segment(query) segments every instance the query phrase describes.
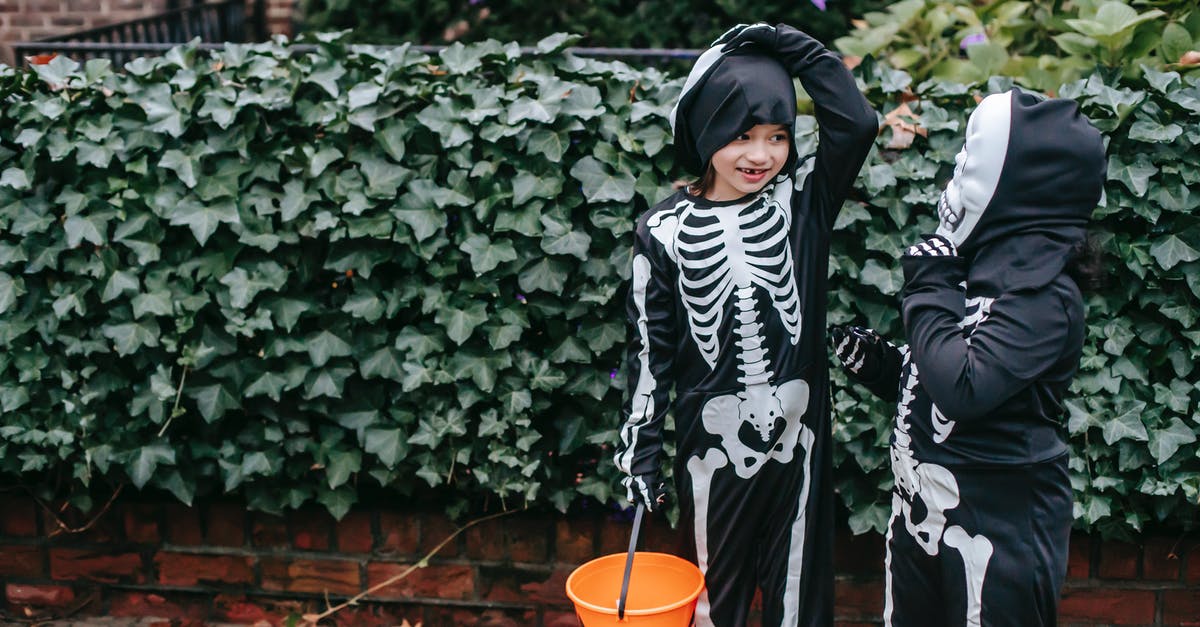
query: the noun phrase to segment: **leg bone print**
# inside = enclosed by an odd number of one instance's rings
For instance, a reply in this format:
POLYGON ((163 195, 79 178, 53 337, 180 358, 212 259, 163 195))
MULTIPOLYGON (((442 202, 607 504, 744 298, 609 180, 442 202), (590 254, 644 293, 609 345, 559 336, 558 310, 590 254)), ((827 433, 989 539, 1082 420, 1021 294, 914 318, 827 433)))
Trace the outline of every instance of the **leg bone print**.
MULTIPOLYGON (((905 363, 910 366, 898 407, 891 456, 896 485, 893 501, 892 521, 901 516, 907 531, 929 556, 938 556, 942 544, 959 552, 964 562, 967 595, 966 604, 966 626, 980 627, 982 603, 982 588, 993 549, 991 541, 981 534, 972 536, 960 526, 946 527, 946 512, 959 506, 960 496, 957 480, 947 468, 936 464, 920 462, 913 457, 907 419, 911 411, 908 406, 915 398, 914 390, 918 384, 919 373, 916 364, 908 364, 911 356, 906 347, 902 350, 905 363), (919 502, 926 511, 924 519, 914 521, 914 505, 919 502)), ((885 626, 891 626, 892 588, 890 563, 886 571, 885 626)), ((889 521, 889 536, 892 531, 889 521)))

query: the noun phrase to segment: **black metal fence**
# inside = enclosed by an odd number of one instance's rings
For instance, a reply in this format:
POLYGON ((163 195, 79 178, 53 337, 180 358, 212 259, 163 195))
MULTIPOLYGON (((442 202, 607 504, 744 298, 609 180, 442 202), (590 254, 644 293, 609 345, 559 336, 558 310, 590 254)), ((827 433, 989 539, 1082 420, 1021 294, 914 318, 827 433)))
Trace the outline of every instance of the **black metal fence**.
POLYGON ((164 52, 174 46, 199 38, 202 43, 263 41, 266 37, 263 0, 254 0, 251 15, 246 15, 247 0, 225 0, 216 2, 197 2, 185 7, 172 9, 149 17, 127 21, 30 42, 11 43, 17 65, 29 64, 31 56, 63 54, 79 60, 101 57, 111 59, 117 67, 140 56, 164 52))

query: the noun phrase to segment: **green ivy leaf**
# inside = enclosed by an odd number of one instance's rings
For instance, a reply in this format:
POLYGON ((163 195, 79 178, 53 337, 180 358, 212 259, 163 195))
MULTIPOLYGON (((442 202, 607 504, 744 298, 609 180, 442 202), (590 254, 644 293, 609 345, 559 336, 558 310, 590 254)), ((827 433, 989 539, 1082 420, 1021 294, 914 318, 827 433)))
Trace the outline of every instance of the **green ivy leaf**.
POLYGON ((597 203, 608 201, 622 203, 631 201, 634 193, 635 178, 627 173, 611 174, 602 163, 593 157, 587 156, 575 163, 570 170, 570 175, 582 183, 584 195, 588 201, 597 203))
POLYGON ((1200 259, 1200 253, 1190 246, 1176 235, 1172 234, 1158 240, 1149 250, 1162 268, 1169 270, 1181 262, 1189 262, 1200 259))
POLYGON ((446 329, 448 337, 457 344, 461 344, 466 341, 477 327, 484 323, 488 317, 486 304, 474 302, 462 309, 447 307, 438 311, 435 316, 435 321, 446 329))
POLYGON ((1149 434, 1149 446, 1151 453, 1158 464, 1162 464, 1174 455, 1182 445, 1193 443, 1197 441, 1197 437, 1193 429, 1178 418, 1172 418, 1168 427, 1156 429, 1149 434))
POLYGON ((310 357, 312 365, 318 368, 323 367, 331 358, 348 356, 354 353, 350 344, 328 330, 323 330, 308 336, 306 343, 306 349, 310 357))
POLYGON ((154 475, 160 464, 175 464, 175 452, 168 444, 158 443, 141 447, 135 452, 128 469, 129 477, 136 488, 142 489, 154 475))
POLYGON ((1111 445, 1120 440, 1128 439, 1145 442, 1149 440, 1149 436, 1144 424, 1141 419, 1141 415, 1147 404, 1143 402, 1137 401, 1128 409, 1117 416, 1102 422, 1103 437, 1106 444, 1111 445))
POLYGON ((470 256, 472 269, 478 274, 483 274, 496 268, 501 264, 517 260, 518 256, 510 241, 502 240, 494 242, 484 235, 476 234, 466 239, 458 248, 470 256))

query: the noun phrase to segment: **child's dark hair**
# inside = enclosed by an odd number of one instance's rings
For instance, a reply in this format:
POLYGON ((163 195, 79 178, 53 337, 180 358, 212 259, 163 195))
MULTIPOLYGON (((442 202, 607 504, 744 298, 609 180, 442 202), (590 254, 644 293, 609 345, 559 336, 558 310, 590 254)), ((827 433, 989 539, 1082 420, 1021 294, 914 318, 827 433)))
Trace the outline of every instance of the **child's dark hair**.
POLYGON ((1090 231, 1086 237, 1073 247, 1066 267, 1066 271, 1076 283, 1082 292, 1093 292, 1102 289, 1106 283, 1106 273, 1103 263, 1103 251, 1097 236, 1090 231))
POLYGON ((687 192, 693 196, 702 197, 709 191, 710 191, 715 183, 716 175, 715 169, 710 162, 703 176, 687 185, 687 192))

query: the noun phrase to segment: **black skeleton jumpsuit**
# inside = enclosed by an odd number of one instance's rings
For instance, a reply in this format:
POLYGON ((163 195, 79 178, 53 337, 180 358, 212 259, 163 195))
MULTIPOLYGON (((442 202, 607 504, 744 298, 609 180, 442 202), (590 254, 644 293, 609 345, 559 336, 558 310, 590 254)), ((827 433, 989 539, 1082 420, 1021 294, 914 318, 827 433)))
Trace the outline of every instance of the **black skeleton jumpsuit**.
MULTIPOLYGON (((1056 624, 1058 593, 1065 576, 1073 499, 1068 474, 1062 400, 1077 370, 1085 335, 1083 301, 1078 286, 1063 270, 1100 196, 1105 169, 1101 138, 1069 100, 1042 101, 1030 95, 1011 92, 988 97, 984 104, 1005 113, 968 130, 967 152, 972 146, 971 133, 1003 132, 990 159, 997 173, 969 235, 936 239, 946 247, 914 246, 901 260, 905 276, 902 311, 909 346, 885 348, 878 376, 858 380, 880 396, 898 401, 890 452, 895 483, 888 531, 884 625, 900 627, 1039 626, 1056 624)), ((952 185, 972 186, 980 181, 963 181, 963 154, 952 185)))
POLYGON ((696 625, 745 626, 756 586, 762 589, 764 625, 832 625, 832 494, 827 354, 825 349, 827 270, 831 227, 878 130, 877 118, 841 61, 805 34, 781 26, 777 56, 812 96, 819 126, 819 145, 811 167, 785 171, 758 193, 730 202, 713 202, 679 191, 660 203, 638 219, 628 311, 633 327, 629 349, 630 400, 626 405, 615 463, 630 476, 656 476, 662 450, 664 420, 669 408, 675 419, 676 454, 673 464, 682 523, 707 584, 697 609, 696 625))

